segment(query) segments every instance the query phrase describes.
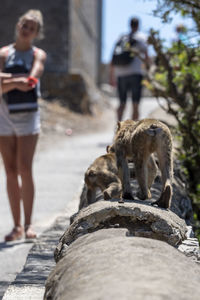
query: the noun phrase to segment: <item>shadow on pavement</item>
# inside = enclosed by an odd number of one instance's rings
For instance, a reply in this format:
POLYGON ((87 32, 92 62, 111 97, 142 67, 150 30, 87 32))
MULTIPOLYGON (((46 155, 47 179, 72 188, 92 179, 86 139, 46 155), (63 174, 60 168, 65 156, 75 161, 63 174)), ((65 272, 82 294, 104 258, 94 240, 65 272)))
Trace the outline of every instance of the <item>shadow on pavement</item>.
POLYGON ((15 241, 11 242, 0 242, 0 252, 4 250, 5 249, 14 248, 12 247, 23 245, 21 244, 29 243, 33 243, 32 239, 31 241, 24 240, 26 239, 22 239, 20 240, 15 241))

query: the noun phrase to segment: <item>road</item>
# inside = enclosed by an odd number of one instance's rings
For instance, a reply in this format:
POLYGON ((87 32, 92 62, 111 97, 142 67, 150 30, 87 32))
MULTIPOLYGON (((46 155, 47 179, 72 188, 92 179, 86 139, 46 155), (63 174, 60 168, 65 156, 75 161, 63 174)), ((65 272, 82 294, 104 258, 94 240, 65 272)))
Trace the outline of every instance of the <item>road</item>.
MULTIPOLYGON (((63 134, 63 138, 56 142, 52 141, 48 148, 36 153, 34 164, 34 173, 36 189, 36 197, 34 208, 33 223, 36 230, 39 234, 45 230, 54 222, 55 218, 64 211, 68 203, 74 199, 82 186, 84 172, 92 161, 98 156, 105 153, 105 146, 112 143, 115 124, 114 108, 109 121, 109 125, 104 131, 92 134, 77 136, 67 136, 63 134)), ((0 300, 9 283, 14 280, 16 276, 22 269, 29 251, 33 244, 27 243, 23 240, 11 243, 4 243, 4 237, 13 226, 5 186, 5 175, 2 166, 0 170, 1 194, 0 227, 0 300)), ((152 98, 143 98, 140 109, 141 118, 147 117, 149 113, 158 107, 157 101, 152 98)), ((131 110, 130 103, 128 103, 124 118, 130 118, 131 110)), ((113 107, 116 107, 117 102, 113 100, 113 107)))

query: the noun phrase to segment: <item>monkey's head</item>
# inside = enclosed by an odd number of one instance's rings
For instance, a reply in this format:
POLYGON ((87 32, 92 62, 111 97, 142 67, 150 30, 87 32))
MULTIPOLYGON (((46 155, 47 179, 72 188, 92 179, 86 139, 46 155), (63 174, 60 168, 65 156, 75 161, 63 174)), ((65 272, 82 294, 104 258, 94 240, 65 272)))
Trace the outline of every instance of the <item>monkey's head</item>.
POLYGON ((132 120, 127 119, 129 120, 119 121, 117 122, 116 133, 118 133, 123 127, 127 127, 135 125, 136 121, 132 120))
POLYGON ((106 148, 107 153, 115 153, 114 145, 108 145, 106 148))

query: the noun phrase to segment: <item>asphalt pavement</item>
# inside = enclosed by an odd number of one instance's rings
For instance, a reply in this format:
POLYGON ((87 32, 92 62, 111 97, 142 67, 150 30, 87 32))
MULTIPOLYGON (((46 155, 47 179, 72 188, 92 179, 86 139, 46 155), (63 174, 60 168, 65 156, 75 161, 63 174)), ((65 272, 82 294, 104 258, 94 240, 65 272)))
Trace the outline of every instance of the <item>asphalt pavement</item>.
MULTIPOLYGON (((35 242, 28 243, 24 240, 8 243, 4 243, 4 237, 13 226, 6 191, 5 175, 2 166, 0 169, 1 194, 0 227, 0 299, 22 299, 40 300, 43 296, 45 280, 54 265, 53 252, 60 236, 69 224, 69 219, 70 215, 77 211, 80 192, 83 184, 83 178, 85 170, 96 157, 105 153, 106 145, 111 144, 112 142, 115 125, 115 108, 118 102, 112 99, 113 111, 110 116, 109 122, 105 122, 106 126, 102 125, 102 131, 90 134, 77 136, 66 136, 63 132, 63 137, 51 143, 44 149, 36 152, 34 163, 34 174, 36 190, 33 218, 34 227, 38 234, 38 238, 35 242), (2 297, 6 290, 6 294, 2 297)), ((150 113, 158 108, 158 104, 155 98, 143 98, 141 102, 140 111, 141 118, 147 117, 150 113)), ((130 118, 131 111, 130 108, 131 103, 128 103, 124 118, 130 118)), ((159 118, 160 111, 155 115, 159 118)))

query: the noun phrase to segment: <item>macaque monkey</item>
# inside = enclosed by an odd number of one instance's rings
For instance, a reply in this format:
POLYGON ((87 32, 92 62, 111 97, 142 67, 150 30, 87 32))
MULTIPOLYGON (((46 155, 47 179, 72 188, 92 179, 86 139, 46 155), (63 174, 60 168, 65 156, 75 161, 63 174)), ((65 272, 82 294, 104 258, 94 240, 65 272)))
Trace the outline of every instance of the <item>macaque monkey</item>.
POLYGON ((153 154, 153 152, 157 154, 162 181, 162 191, 160 197, 155 203, 160 207, 169 208, 171 203, 172 191, 173 168, 172 155, 172 137, 169 128, 163 123, 155 119, 146 119, 138 121, 129 120, 118 122, 118 127, 115 136, 113 147, 116 155, 117 165, 119 173, 119 176, 122 182, 122 191, 123 189, 122 197, 126 199, 133 199, 131 190, 128 166, 128 161, 129 159, 133 161, 135 166, 135 173, 140 189, 138 195, 139 198, 143 200, 151 198, 150 188, 155 178, 157 169, 153 154))
POLYGON ((104 199, 107 200, 116 197, 120 198, 122 189, 121 179, 118 176, 118 169, 116 163, 115 155, 112 151, 111 147, 107 146, 107 154, 101 156, 96 159, 89 167, 85 173, 85 181, 87 188, 87 199, 88 205, 96 201, 96 190, 98 187, 102 191, 104 199))

